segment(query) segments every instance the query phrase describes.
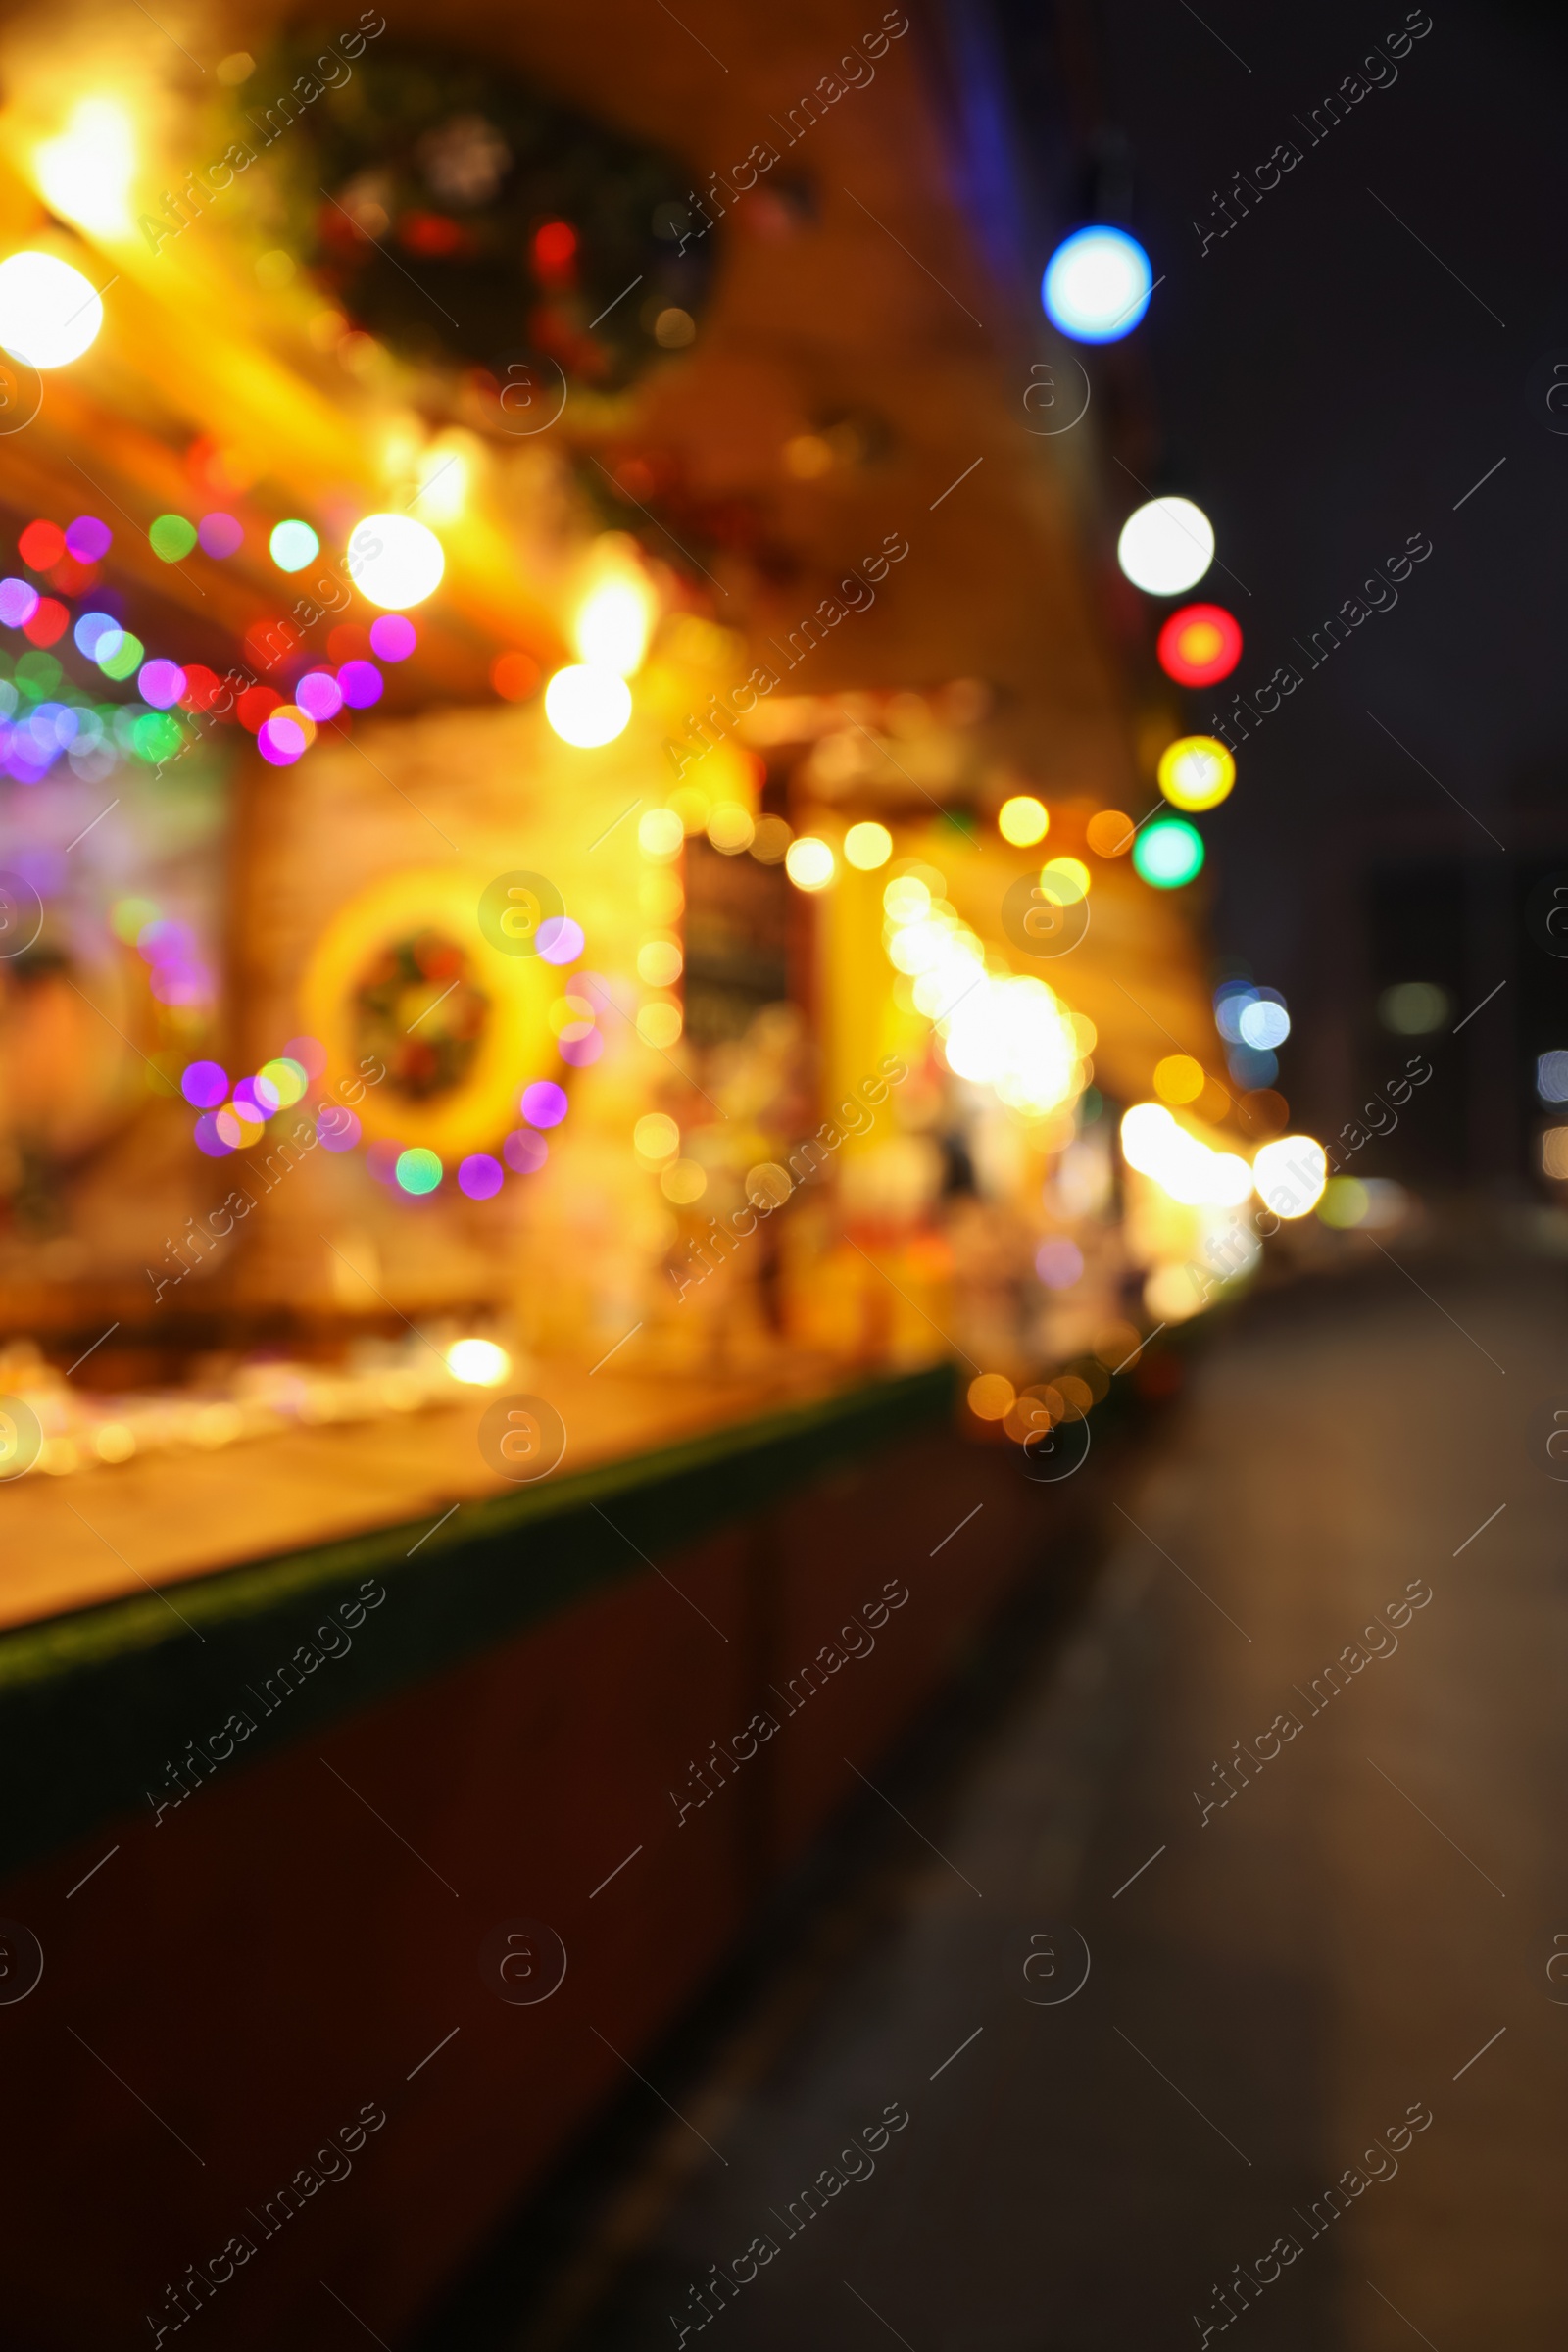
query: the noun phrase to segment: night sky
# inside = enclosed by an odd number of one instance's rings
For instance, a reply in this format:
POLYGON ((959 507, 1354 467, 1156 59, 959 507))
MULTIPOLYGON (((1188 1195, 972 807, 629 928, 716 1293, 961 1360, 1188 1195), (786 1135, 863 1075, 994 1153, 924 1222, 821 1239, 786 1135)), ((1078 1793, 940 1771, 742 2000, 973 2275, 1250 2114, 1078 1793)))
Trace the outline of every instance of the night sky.
MULTIPOLYGON (((1206 824, 1214 872, 1214 944, 1286 992, 1298 1020, 1282 1080, 1323 1132, 1364 1063, 1373 966, 1371 867, 1459 859, 1474 867, 1458 986, 1486 982, 1501 950, 1483 910, 1520 862, 1568 846, 1560 764, 1565 738, 1563 632, 1568 615, 1568 440, 1547 429, 1544 390, 1553 359, 1568 361, 1568 277, 1563 259, 1563 115, 1568 86, 1568 25, 1532 11, 1436 6, 1429 30, 1392 63, 1361 64, 1425 11, 1343 5, 1260 12, 1204 0, 1200 21, 1179 0, 1110 0, 1092 35, 1106 115, 1131 142, 1133 225, 1164 278, 1141 333, 1162 439, 1153 488, 1193 495, 1215 522, 1219 561, 1197 594, 1230 604, 1248 638, 1235 679, 1247 691, 1292 661, 1305 681, 1239 751, 1239 788, 1206 824), (1415 533, 1432 541, 1432 556, 1314 671, 1298 646, 1415 533), (1288 140, 1302 159, 1204 252, 1200 230, 1224 225, 1214 199, 1288 140), (1313 144, 1311 114, 1348 75, 1387 77, 1313 144)), ((1224 693, 1187 705, 1198 726, 1224 710, 1224 693)), ((1130 508, 1140 496, 1107 467, 1108 494, 1130 508)))

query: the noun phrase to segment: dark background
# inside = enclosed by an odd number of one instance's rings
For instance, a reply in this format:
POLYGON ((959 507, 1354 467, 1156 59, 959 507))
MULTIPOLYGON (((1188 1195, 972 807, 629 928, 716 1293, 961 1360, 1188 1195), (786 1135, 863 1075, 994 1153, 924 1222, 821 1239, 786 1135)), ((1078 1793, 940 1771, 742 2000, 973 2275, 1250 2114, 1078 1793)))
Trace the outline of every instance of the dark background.
MULTIPOLYGON (((1394 979, 1436 979, 1454 995, 1451 1026, 1504 980, 1508 985, 1450 1044, 1436 1040, 1439 1076, 1416 1132, 1371 1148, 1359 1165, 1439 1186, 1466 1180, 1541 1194, 1534 1054, 1568 1040, 1568 969, 1531 944, 1521 913, 1532 883, 1568 859, 1562 639, 1568 612, 1568 439, 1549 430, 1540 375, 1568 351, 1568 284, 1562 267, 1568 21, 1545 9, 1436 5, 1392 86, 1373 90, 1315 147, 1300 123, 1408 14, 1402 5, 1254 11, 1224 0, 1060 4, 1049 14, 1000 0, 1001 70, 1010 90, 1026 202, 1047 244, 1096 214, 1132 226, 1163 276, 1144 324, 1126 344, 1085 355, 1097 378, 1098 466, 1114 523, 1152 490, 1192 495, 1215 523, 1219 559, 1195 595, 1227 603, 1243 624, 1247 647, 1230 686, 1249 691, 1289 660, 1306 681, 1241 749, 1233 798, 1201 825, 1209 842, 1214 950, 1286 994, 1297 1029, 1281 1054, 1281 1083, 1298 1120, 1329 1139, 1416 1045, 1380 1028, 1375 998, 1394 979), (1434 542, 1390 612, 1373 615, 1315 671, 1296 647, 1417 531, 1434 542), (1205 255, 1195 221, 1214 225, 1215 196, 1288 138, 1303 160, 1205 255)), ((1186 697, 1185 722, 1205 730, 1226 697, 1186 697)))

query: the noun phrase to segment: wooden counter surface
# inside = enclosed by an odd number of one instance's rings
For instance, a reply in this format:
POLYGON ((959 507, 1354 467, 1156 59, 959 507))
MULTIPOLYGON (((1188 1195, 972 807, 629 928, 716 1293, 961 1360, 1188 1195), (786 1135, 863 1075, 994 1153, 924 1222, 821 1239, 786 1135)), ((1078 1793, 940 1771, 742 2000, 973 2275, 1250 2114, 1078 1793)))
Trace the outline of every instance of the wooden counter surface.
POLYGON ((772 1371, 722 1380, 594 1374, 577 1365, 536 1364, 498 1391, 474 1390, 470 1401, 368 1421, 291 1430, 207 1451, 163 1454, 58 1478, 36 1471, 0 1489, 0 1629, 28 1624, 111 1599, 377 1530, 435 1521, 457 1505, 526 1492, 490 1470, 477 1447, 478 1423, 498 1395, 527 1391, 552 1401, 566 1426, 567 1442, 562 1464, 541 1486, 559 1485, 579 1470, 628 1458, 795 1403, 827 1396, 849 1385, 841 1368, 795 1360, 772 1371))

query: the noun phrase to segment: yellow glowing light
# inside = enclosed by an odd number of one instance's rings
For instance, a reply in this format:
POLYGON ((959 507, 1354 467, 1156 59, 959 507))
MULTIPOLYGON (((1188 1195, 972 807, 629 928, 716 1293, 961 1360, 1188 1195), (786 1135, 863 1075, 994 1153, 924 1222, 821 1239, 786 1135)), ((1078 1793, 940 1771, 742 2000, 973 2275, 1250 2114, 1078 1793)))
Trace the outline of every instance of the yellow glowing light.
MULTIPOLYGON (((1082 1074, 1073 1023, 1051 989, 1034 975, 994 978, 985 972, 981 945, 971 936, 956 939, 937 971, 926 976, 942 982, 945 1002, 933 1011, 948 1065, 956 1076, 989 1086, 1004 1103, 1027 1117, 1041 1116, 1068 1101, 1081 1083, 1082 1074)), ((917 982, 916 1003, 925 983, 917 982)))
POLYGON ((11 355, 37 369, 65 366, 90 348, 103 324, 103 306, 95 289, 81 273, 51 255, 31 251, 13 254, 0 265, 0 343, 11 355))
POLYGON ((623 678, 612 668, 574 663, 557 672, 547 684, 544 698, 546 716, 553 729, 564 741, 577 748, 597 748, 615 740, 624 730, 632 714, 632 698, 623 678))
POLYGON ((656 610, 653 591, 633 563, 618 553, 601 559, 601 566, 612 565, 587 595, 576 616, 572 639, 584 663, 612 671, 623 677, 633 674, 643 662, 656 610))
POLYGON ((1079 858, 1063 856, 1052 859, 1041 869, 1040 884, 1047 897, 1061 906, 1076 905, 1088 897, 1092 879, 1090 870, 1079 858))
POLYGON ((1327 1182, 1327 1159, 1322 1146, 1309 1135, 1288 1135, 1263 1145, 1254 1155, 1251 1181, 1259 1199, 1282 1219, 1296 1219, 1306 1215, 1323 1196, 1327 1182))
POLYGON ((1001 1421, 1015 1402, 1015 1391, 1012 1383, 1004 1376, 994 1372, 978 1375, 970 1384, 966 1395, 971 1412, 978 1418, 990 1421, 1001 1421))
POLYGON ((1154 1090, 1164 1103, 1179 1104, 1195 1102, 1202 1092, 1205 1082, 1205 1074, 1200 1063, 1193 1056, 1181 1054, 1164 1056, 1157 1064, 1153 1073, 1154 1090))
POLYGON ((791 882, 803 891, 815 892, 826 888, 834 878, 836 863, 832 850, 826 842, 817 837, 801 836, 791 843, 785 858, 786 871, 791 882))
POLYGON ((231 1101, 216 1113, 215 1124, 218 1135, 232 1150, 245 1150, 263 1133, 265 1122, 251 1106, 231 1101))
POLYGON ((661 1177, 661 1187, 666 1198, 678 1205, 686 1205, 700 1199, 707 1189, 708 1177, 700 1163, 688 1158, 682 1158, 663 1170, 661 1177))
POLYGON ((458 522, 466 509, 473 476, 473 446, 466 435, 444 434, 419 453, 416 466, 418 486, 412 504, 417 503, 424 521, 436 523, 458 522))
POLYGON ((1188 811, 1205 810, 1219 805, 1231 792, 1236 778, 1235 760, 1225 745, 1212 737, 1193 736, 1177 740, 1166 748, 1158 761, 1157 778, 1160 790, 1170 805, 1188 811))
POLYGON ((1123 1156, 1129 1166, 1155 1182, 1172 1200, 1192 1207, 1240 1207, 1250 1196, 1253 1174, 1239 1154, 1211 1151, 1176 1121, 1163 1103, 1146 1102, 1132 1106, 1122 1118, 1120 1134, 1123 1156))
POLYGON ((453 1343, 446 1350, 445 1359, 449 1371, 455 1379, 466 1385, 496 1387, 507 1378, 512 1368, 512 1360, 506 1349, 490 1340, 469 1337, 453 1343))
POLYGON ((664 1000, 657 1000, 646 1004, 639 1009, 636 1019, 637 1032, 646 1044, 664 1051, 674 1044, 683 1033, 683 1016, 678 1004, 664 1000))
POLYGON ((433 532, 407 514, 383 513, 366 516, 353 533, 346 552, 346 567, 356 587, 369 602, 386 610, 401 611, 421 603, 439 586, 445 567, 444 550, 433 532))
POLYGON ((890 881, 883 893, 884 910, 893 922, 901 924, 919 920, 928 913, 931 904, 931 894, 926 884, 914 876, 901 876, 890 881))
POLYGON ((136 167, 136 154, 129 118, 116 102, 100 96, 81 98, 74 107, 60 136, 38 147, 33 158, 38 187, 54 213, 94 233, 110 237, 128 235, 135 225, 130 209, 130 190, 136 167))
POLYGON ((645 856, 662 861, 670 859, 678 855, 684 845, 685 829, 678 813, 666 807, 648 810, 639 821, 638 834, 640 848, 645 856))
POLYGON ((892 855, 893 841, 890 831, 878 822, 867 820, 853 825, 846 835, 843 846, 845 858, 850 865, 860 871, 873 871, 884 865, 892 855))
POLYGON ((645 942, 638 952, 636 961, 639 978, 649 987, 669 988, 680 976, 683 969, 683 956, 680 946, 672 940, 655 939, 645 942))
POLYGON ((1206 1301, 1206 1295, 1187 1263, 1165 1263, 1152 1270, 1144 1284, 1144 1302, 1148 1312, 1168 1326, 1187 1320, 1201 1310, 1206 1301))
POLYGON ((728 856, 738 855, 751 847, 756 835, 756 825, 749 810, 737 802, 721 802, 712 810, 707 822, 708 838, 715 849, 728 856))
POLYGON ((666 1114, 655 1112, 644 1115, 636 1122, 633 1132, 634 1147, 640 1158, 655 1165, 662 1165, 676 1160, 680 1148, 680 1131, 675 1121, 666 1114))
POLYGON ((999 813, 998 824, 1003 838, 1010 844, 1021 847, 1033 846, 1045 837, 1050 827, 1049 811, 1039 800, 1029 795, 1017 795, 1004 802, 999 813))

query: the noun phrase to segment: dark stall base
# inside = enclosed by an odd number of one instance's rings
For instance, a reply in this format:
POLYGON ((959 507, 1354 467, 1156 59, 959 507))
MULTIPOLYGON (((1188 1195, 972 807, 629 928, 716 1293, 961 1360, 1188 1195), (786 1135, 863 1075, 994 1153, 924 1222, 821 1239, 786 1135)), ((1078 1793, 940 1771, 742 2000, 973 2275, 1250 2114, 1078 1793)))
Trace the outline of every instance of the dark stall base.
MULTIPOLYGON (((181 1599, 208 1640, 157 1646, 138 1616, 123 1646, 103 1611, 0 1646, 6 1778, 36 1789, 72 1838, 0 1883, 0 1919, 31 1930, 45 1955, 37 1989, 7 2002, 28 1947, 14 1933, 0 1987, 0 2047, 7 2084, 7 2352, 170 2341, 334 2352, 360 2324, 398 2343, 646 2063, 818 1838, 953 1671, 1030 1568, 1067 1575, 1067 1530, 1090 1481, 1031 1486, 1011 1445, 979 1443, 956 1427, 944 1372, 885 1382, 620 1469, 519 1510, 508 1499, 470 1542, 404 1557, 406 1535, 190 1586, 181 1599), (226 1764, 159 1821, 134 1785, 222 1723, 221 1691, 263 1679, 324 1611, 369 1580, 387 1595, 353 1631, 353 1653, 320 1669, 268 1753, 226 1764), (516 2005, 482 1962, 490 1937, 537 1922, 563 1941, 567 1973, 548 2000, 516 2005)), ((542 1966, 549 1939, 527 1926, 513 1968, 542 1966)))

